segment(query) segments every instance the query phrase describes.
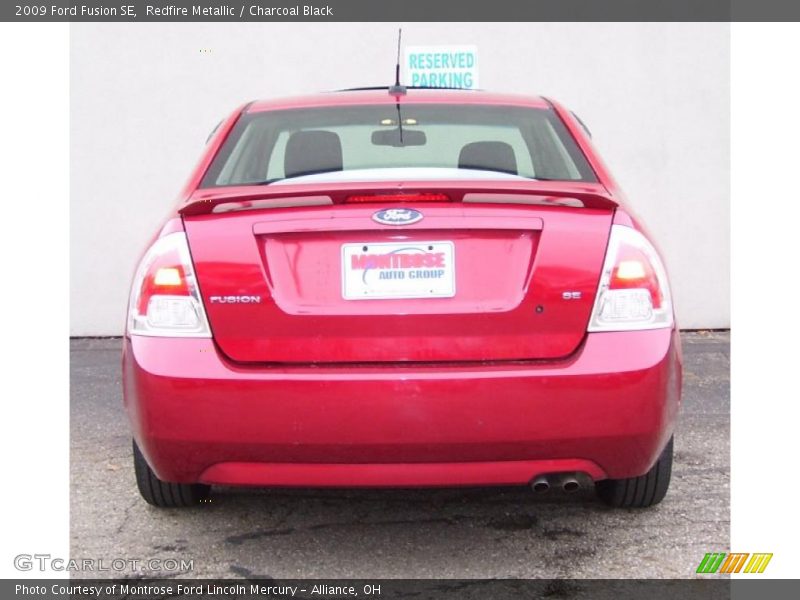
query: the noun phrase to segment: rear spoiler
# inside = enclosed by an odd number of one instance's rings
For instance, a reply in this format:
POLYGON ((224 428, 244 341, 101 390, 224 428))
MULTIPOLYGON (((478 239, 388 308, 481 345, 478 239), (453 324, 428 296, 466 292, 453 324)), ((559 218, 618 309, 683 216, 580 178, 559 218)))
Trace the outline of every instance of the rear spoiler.
POLYGON ((619 205, 602 185, 570 182, 519 181, 503 182, 467 181, 435 181, 389 182, 365 182, 297 184, 277 184, 198 189, 177 208, 181 216, 190 216, 241 210, 358 203, 414 203, 430 201, 447 202, 567 206, 581 208, 613 209, 619 205))

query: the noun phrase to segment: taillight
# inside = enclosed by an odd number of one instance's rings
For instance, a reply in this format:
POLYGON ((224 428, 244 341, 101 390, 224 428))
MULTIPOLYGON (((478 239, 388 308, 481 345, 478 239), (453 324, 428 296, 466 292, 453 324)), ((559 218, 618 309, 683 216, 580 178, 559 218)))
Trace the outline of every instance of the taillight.
POLYGON ((128 330, 130 334, 157 336, 192 337, 211 337, 210 330, 194 273, 185 233, 175 232, 160 238, 148 249, 139 266, 133 281, 129 305, 128 330))
POLYGON ((654 247, 641 233, 629 227, 618 225, 613 225, 588 330, 592 332, 666 328, 673 326, 673 313, 670 292, 665 268, 654 247))

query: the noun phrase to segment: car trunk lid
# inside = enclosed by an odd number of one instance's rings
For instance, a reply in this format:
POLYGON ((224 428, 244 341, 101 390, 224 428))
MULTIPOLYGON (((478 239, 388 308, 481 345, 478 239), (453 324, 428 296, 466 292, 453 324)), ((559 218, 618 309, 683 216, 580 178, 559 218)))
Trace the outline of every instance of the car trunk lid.
POLYGON ((537 189, 509 198, 507 189, 486 188, 455 191, 451 188, 426 189, 424 193, 437 194, 435 202, 347 203, 347 197, 393 192, 340 185, 336 190, 307 189, 277 196, 254 190, 203 200, 184 211, 184 222, 200 287, 214 337, 220 349, 233 361, 269 363, 352 363, 498 361, 564 358, 574 352, 584 338, 602 265, 613 214, 613 202, 594 192, 549 194, 537 189), (387 210, 405 211, 421 218, 404 226, 385 224, 379 216, 387 210), (457 201, 441 202, 441 194, 457 201))

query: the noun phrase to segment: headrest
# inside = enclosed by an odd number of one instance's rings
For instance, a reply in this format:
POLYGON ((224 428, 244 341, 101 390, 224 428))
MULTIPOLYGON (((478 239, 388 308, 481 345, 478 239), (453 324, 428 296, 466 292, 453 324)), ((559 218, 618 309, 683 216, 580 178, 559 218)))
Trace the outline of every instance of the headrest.
POLYGON ((292 177, 334 171, 339 171, 343 168, 341 143, 338 134, 328 131, 316 130, 294 132, 287 141, 284 160, 284 177, 292 177))
POLYGON ((459 158, 459 168, 497 171, 517 174, 517 164, 513 148, 508 143, 496 141, 483 141, 466 144, 462 149, 459 158))

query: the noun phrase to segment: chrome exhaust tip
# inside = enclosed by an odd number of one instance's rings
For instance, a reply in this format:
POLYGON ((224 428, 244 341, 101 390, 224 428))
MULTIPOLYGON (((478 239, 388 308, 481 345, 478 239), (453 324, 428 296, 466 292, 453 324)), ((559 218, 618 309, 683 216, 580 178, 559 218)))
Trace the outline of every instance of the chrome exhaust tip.
POLYGON ((543 476, 539 476, 532 482, 531 486, 534 492, 539 493, 545 493, 550 490, 550 485, 548 479, 543 476))
POLYGON ((577 492, 580 488, 580 483, 575 478, 571 477, 566 477, 562 482, 562 489, 567 493, 572 493, 577 492))

